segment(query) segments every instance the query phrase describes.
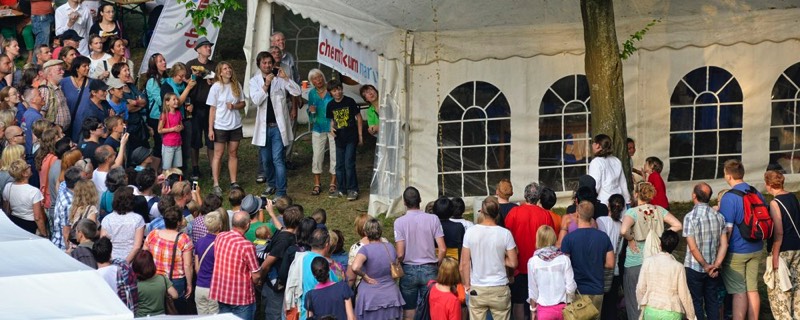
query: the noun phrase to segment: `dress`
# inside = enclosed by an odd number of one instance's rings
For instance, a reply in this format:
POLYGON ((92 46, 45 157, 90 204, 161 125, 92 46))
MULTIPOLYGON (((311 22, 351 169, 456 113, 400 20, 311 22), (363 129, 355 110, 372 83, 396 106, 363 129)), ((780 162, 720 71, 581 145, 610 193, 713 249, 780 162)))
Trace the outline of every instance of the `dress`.
POLYGON ((357 290, 358 294, 355 306, 355 314, 358 319, 368 320, 372 319, 379 320, 393 319, 402 317, 402 307, 405 303, 401 295, 399 288, 391 276, 390 265, 390 261, 396 259, 396 253, 393 246, 383 243, 371 243, 360 247, 359 254, 365 255, 367 259, 362 268, 363 272, 378 282, 374 285, 367 284, 364 280, 360 283, 357 290), (387 249, 389 250, 388 255, 391 256, 391 260, 387 256, 387 249))

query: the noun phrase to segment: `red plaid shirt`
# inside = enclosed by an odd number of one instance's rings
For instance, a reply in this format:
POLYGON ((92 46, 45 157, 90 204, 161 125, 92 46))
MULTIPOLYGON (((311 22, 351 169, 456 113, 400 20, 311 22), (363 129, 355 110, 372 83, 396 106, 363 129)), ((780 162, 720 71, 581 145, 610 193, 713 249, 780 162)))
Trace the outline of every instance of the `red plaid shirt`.
POLYGON ((241 233, 235 231, 221 232, 215 240, 215 257, 214 268, 209 296, 209 299, 232 305, 247 305, 255 302, 254 289, 251 274, 259 270, 253 243, 247 240, 241 233))

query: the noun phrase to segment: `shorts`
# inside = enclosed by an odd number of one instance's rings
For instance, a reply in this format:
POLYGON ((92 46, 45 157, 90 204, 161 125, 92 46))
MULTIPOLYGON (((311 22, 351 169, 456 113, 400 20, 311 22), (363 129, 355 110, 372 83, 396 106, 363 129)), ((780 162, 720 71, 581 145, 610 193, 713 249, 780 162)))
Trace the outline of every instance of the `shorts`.
POLYGON ((209 113, 209 107, 205 106, 204 108, 196 105, 192 113, 191 123, 192 121, 192 128, 191 147, 194 149, 199 149, 203 147, 203 140, 205 140, 205 147, 210 150, 213 149, 213 142, 208 137, 209 113))
POLYGON ((237 142, 243 139, 243 131, 241 127, 235 129, 229 130, 214 129, 214 143, 218 143, 237 142))
POLYGON ((529 298, 528 293, 528 274, 519 274, 514 277, 514 283, 510 285, 511 293, 511 302, 515 304, 520 304, 527 303, 529 298))
POLYGON ((722 278, 726 289, 729 294, 735 294, 749 292, 757 292, 759 279, 759 266, 763 256, 762 250, 751 253, 739 254, 735 253, 726 255, 725 259, 722 266, 722 278))
POLYGON ((182 146, 170 146, 162 145, 162 169, 167 170, 173 168, 179 168, 183 166, 182 157, 182 146))

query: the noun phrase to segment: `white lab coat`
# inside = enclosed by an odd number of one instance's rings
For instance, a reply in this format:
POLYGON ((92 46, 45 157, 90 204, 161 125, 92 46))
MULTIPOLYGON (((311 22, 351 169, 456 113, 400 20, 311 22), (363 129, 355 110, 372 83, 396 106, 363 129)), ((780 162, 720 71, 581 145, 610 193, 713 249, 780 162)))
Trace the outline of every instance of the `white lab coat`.
POLYGON ((256 106, 257 110, 253 135, 252 144, 258 146, 262 147, 266 145, 267 123, 267 98, 271 99, 276 119, 277 125, 280 131, 282 140, 284 146, 288 146, 293 139, 293 133, 291 129, 291 120, 287 103, 286 92, 293 96, 299 96, 301 93, 301 87, 295 82, 278 77, 275 77, 272 81, 269 88, 269 93, 265 92, 263 88, 264 82, 264 76, 259 70, 249 81, 249 90, 251 103, 256 106))

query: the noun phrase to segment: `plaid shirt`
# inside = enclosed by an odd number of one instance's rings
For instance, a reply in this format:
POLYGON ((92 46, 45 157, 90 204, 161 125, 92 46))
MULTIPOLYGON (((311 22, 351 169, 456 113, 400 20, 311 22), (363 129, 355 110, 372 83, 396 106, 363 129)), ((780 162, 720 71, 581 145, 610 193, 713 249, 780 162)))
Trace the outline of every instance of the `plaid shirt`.
POLYGON ((215 241, 215 259, 209 298, 218 302, 233 305, 247 305, 255 302, 253 283, 251 279, 251 274, 260 270, 257 262, 253 243, 247 240, 242 233, 236 231, 220 232, 215 241))
POLYGON ((56 204, 54 208, 54 216, 51 240, 60 250, 66 250, 67 245, 64 241, 64 237, 62 233, 63 227, 66 226, 71 225, 69 219, 69 213, 73 200, 73 192, 67 188, 65 182, 61 182, 58 189, 56 204))
POLYGON ((200 215, 194 219, 191 232, 191 236, 192 242, 196 244, 199 239, 204 237, 208 232, 204 222, 204 215, 200 215))
POLYGON ((71 122, 71 116, 67 101, 60 86, 48 84, 39 87, 39 92, 45 104, 40 111, 44 116, 44 118, 64 128, 68 128, 71 122))
MULTIPOLYGON (((147 235, 144 246, 153 255, 156 268, 156 273, 165 276, 169 274, 172 265, 173 249, 175 246, 174 238, 166 239, 161 238, 158 234, 158 230, 153 230, 147 235)), ((178 237, 177 252, 175 254, 175 263, 172 269, 170 280, 177 279, 185 277, 183 265, 183 252, 188 250, 192 251, 194 246, 187 234, 183 233, 178 237)))
POLYGON ((118 267, 117 276, 117 293, 122 302, 126 304, 129 309, 134 312, 139 301, 137 282, 136 276, 130 265, 124 259, 114 259, 110 262, 118 267))
MULTIPOLYGON (((722 233, 726 232, 725 219, 719 212, 715 210, 705 203, 699 203, 684 217, 683 226, 683 236, 686 237, 692 236, 693 237, 702 256, 709 265, 715 262, 717 251, 720 245, 720 237, 722 233)), ((700 263, 694 257, 691 253, 687 244, 684 266, 701 273, 705 273, 705 271, 700 263)))

